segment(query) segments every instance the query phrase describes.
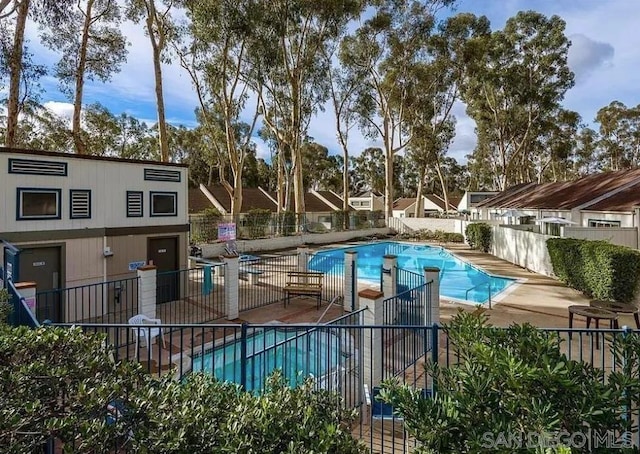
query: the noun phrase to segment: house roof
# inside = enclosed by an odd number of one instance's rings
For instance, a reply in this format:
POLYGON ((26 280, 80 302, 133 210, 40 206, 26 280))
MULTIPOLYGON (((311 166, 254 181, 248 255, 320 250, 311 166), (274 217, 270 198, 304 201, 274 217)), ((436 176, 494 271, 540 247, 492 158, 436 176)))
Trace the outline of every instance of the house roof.
MULTIPOLYGON (((258 188, 243 188, 242 193, 242 206, 240 212, 246 213, 253 209, 266 209, 276 213, 277 207, 275 203, 258 188)), ((211 186, 207 186, 206 188, 227 212, 231 212, 231 199, 228 193, 224 187, 219 185, 211 186)))
MULTIPOLYGON (((324 198, 330 203, 334 205, 341 211, 343 206, 343 202, 342 198, 330 191, 316 191, 320 196, 324 198)), ((350 211, 354 210, 351 206, 350 208, 349 206, 348 211, 350 211)))
POLYGON ((370 197, 372 196, 377 197, 381 197, 384 195, 376 191, 360 191, 349 196, 352 197, 370 197))
POLYGON ((135 164, 140 164, 166 166, 187 168, 189 164, 167 162, 163 162, 147 160, 127 159, 118 157, 87 155, 76 154, 72 153, 65 153, 41 150, 14 148, 4 147, 0 146, 0 153, 11 153, 42 156, 49 157, 56 157, 68 159, 83 159, 103 161, 120 162, 135 164))
MULTIPOLYGON (((305 210, 308 212, 331 212, 336 211, 332 207, 327 204, 317 196, 311 193, 305 193, 304 201, 305 205, 305 210)), ((341 202, 337 205, 340 206, 341 202)))
MULTIPOLYGON (((443 211, 445 211, 445 202, 444 198, 438 195, 434 194, 427 194, 423 196, 429 200, 437 206, 443 211)), ((449 198, 449 206, 448 210, 457 210, 457 203, 460 199, 454 204, 452 201, 452 198, 449 198)))
POLYGON ((203 211, 208 208, 215 208, 211 202, 203 193, 199 188, 190 188, 188 192, 188 210, 189 214, 199 213, 203 211))
POLYGON ((449 203, 453 208, 457 210, 457 208, 462 198, 461 196, 450 196, 448 197, 449 203))
MULTIPOLYGON (((477 206, 491 208, 509 208, 559 210, 567 211, 575 208, 596 209, 600 211, 619 211, 620 207, 632 202, 633 196, 629 194, 614 198, 618 193, 600 200, 596 200, 611 192, 628 185, 632 185, 636 181, 640 184, 640 169, 633 169, 595 174, 573 181, 537 184, 533 183, 524 184, 512 187, 494 197, 482 202, 477 206)), ((622 192, 628 192, 624 188, 622 192)))
POLYGON ((607 198, 588 206, 584 207, 584 210, 589 211, 603 211, 626 212, 632 212, 636 206, 640 206, 640 182, 623 190, 607 198))
POLYGON ((393 206, 392 209, 395 210, 405 210, 415 203, 416 198, 399 198, 393 202, 393 206))

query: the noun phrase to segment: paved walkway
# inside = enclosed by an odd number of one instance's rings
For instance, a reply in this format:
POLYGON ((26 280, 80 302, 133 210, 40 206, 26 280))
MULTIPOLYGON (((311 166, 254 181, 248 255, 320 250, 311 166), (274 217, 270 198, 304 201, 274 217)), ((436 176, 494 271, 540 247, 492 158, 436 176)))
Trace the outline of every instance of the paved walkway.
MULTIPOLYGON (((589 305, 589 299, 580 292, 569 288, 555 279, 532 272, 486 253, 471 250, 465 245, 456 245, 448 244, 446 248, 463 259, 475 264, 492 273, 525 280, 503 296, 499 302, 493 302, 491 310, 487 310, 490 322, 497 326, 507 326, 513 323, 523 323, 528 322, 539 327, 568 327, 568 306, 576 304, 589 305)), ((452 303, 445 300, 441 302, 441 318, 444 323, 460 308, 464 310, 475 310, 474 306, 457 303, 452 303)), ((620 326, 626 325, 632 327, 636 327, 632 316, 619 316, 619 322, 620 326)), ((576 318, 574 328, 586 327, 584 318, 576 318)))

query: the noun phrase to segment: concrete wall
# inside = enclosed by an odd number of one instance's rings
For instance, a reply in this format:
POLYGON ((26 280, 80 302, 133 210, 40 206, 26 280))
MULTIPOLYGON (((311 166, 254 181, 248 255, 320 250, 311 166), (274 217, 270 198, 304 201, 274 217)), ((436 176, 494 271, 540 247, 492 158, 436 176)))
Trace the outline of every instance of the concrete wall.
POLYGON ((493 237, 491 253, 495 256, 540 274, 549 276, 553 276, 553 271, 549 255, 546 244, 546 240, 550 238, 558 238, 552 236, 526 231, 514 229, 504 226, 493 226, 493 237))
POLYGON ((590 240, 603 240, 611 243, 636 249, 638 249, 638 229, 634 227, 620 228, 609 227, 597 228, 592 228, 569 226, 564 227, 563 237, 570 238, 574 238, 590 240))
POLYGON ((582 211, 581 216, 580 225, 584 227, 589 227, 589 220, 604 221, 620 221, 620 227, 634 227, 634 217, 632 213, 620 213, 602 212, 598 212, 582 211))
POLYGON ((442 230, 446 232, 459 232, 456 228, 456 224, 461 221, 457 219, 437 218, 394 218, 388 218, 388 226, 400 233, 409 233, 411 232, 425 229, 434 231, 437 230, 442 230))
MULTIPOLYGON (((355 230, 336 232, 332 232, 317 234, 308 234, 253 240, 240 240, 236 241, 239 252, 243 252, 264 251, 286 249, 297 247, 303 244, 324 244, 348 241, 355 238, 368 236, 378 234, 387 234, 390 230, 387 228, 372 228, 374 229, 355 230)), ((211 244, 201 245, 203 252, 203 256, 209 258, 218 256, 224 253, 224 243, 211 244)))

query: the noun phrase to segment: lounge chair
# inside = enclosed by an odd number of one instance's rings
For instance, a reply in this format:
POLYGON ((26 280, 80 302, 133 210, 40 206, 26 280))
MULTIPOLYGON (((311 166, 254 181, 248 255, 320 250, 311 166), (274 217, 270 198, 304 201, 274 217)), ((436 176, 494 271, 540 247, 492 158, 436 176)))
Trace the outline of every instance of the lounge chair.
POLYGON ((235 241, 228 241, 225 246, 225 253, 228 255, 235 255, 239 256, 240 262, 254 262, 259 260, 258 256, 247 254, 241 254, 238 250, 235 241))
POLYGON ((161 319, 152 319, 143 314, 137 314, 129 319, 129 324, 134 332, 136 347, 136 358, 139 359, 139 338, 144 338, 146 346, 148 350, 150 359, 152 359, 152 351, 151 344, 156 337, 160 336, 164 348, 166 348, 166 344, 161 327, 153 327, 153 325, 161 325, 161 319))

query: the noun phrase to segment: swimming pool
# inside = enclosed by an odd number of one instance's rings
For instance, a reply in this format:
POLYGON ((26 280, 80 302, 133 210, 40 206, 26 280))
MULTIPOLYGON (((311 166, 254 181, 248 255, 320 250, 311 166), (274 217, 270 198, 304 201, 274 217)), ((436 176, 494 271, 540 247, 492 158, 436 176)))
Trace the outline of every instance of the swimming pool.
POLYGON ((422 274, 425 267, 440 267, 440 292, 441 296, 480 303, 484 303, 502 291, 515 282, 516 280, 492 275, 456 257, 444 249, 440 247, 394 242, 379 242, 352 247, 332 249, 318 252, 311 260, 309 264, 310 270, 336 274, 343 274, 344 266, 338 264, 344 260, 344 251, 349 250, 354 250, 358 253, 357 258, 358 278, 379 283, 384 255, 397 255, 397 263, 399 268, 422 274))
MULTIPOLYGON (((339 337, 329 331, 315 331, 300 333, 294 331, 274 328, 275 329, 265 329, 247 337, 246 346, 246 379, 245 390, 258 390, 263 387, 265 378, 275 369, 279 368, 290 385, 294 386, 310 375, 318 377, 320 382, 337 370, 341 353, 339 337)), ((210 372, 219 380, 241 383, 242 353, 242 342, 237 339, 195 357, 192 361, 192 372, 210 372)))

